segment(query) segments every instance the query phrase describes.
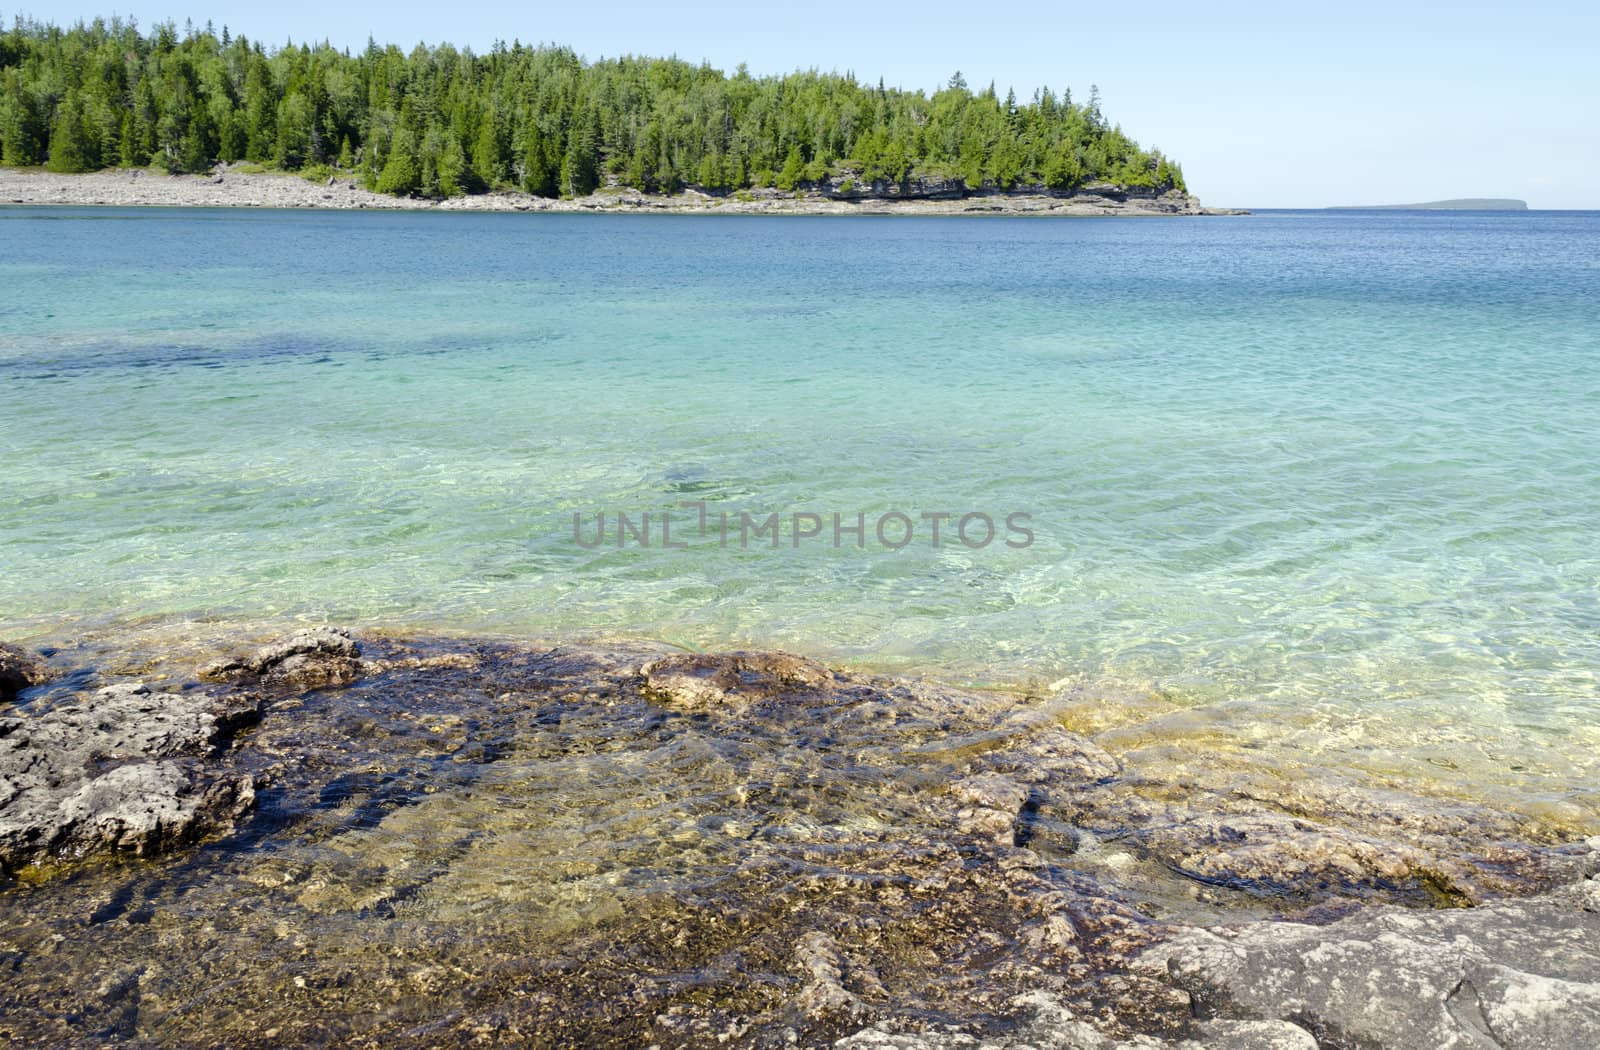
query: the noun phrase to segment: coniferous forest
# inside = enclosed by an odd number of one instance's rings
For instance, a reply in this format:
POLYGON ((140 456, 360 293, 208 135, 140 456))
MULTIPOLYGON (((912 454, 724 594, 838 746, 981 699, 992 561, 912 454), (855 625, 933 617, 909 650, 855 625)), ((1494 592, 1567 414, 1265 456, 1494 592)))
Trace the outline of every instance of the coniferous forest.
POLYGON ((990 87, 972 92, 958 73, 934 95, 860 82, 853 75, 807 71, 756 77, 741 66, 733 75, 673 58, 624 57, 587 62, 565 47, 496 42, 483 56, 445 44, 403 50, 371 42, 355 55, 324 44, 269 47, 231 31, 160 24, 143 34, 135 23, 113 18, 67 28, 18 18, 0 37, 0 164, 65 172, 148 166, 174 173, 205 171, 221 160, 320 176, 342 170, 382 193, 439 197, 515 188, 539 196, 581 196, 607 184, 671 194, 689 185, 717 193, 770 185, 786 191, 831 176, 898 185, 915 178, 961 179, 968 188, 1037 186, 1066 191, 1095 180, 1141 190, 1185 189, 1181 168, 1156 150, 1144 150, 1102 115, 1097 90, 1082 102, 1044 88, 1025 101, 990 87))

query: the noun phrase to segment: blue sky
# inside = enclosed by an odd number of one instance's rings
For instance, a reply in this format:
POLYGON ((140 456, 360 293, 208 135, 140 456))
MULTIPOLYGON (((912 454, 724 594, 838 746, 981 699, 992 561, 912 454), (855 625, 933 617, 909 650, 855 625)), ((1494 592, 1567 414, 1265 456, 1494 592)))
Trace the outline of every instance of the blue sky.
POLYGON ((854 72, 860 79, 931 91, 959 68, 974 87, 992 81, 1025 97, 1041 84, 1085 95, 1092 83, 1101 87, 1105 113, 1143 144, 1158 146, 1182 162, 1191 188, 1209 204, 1264 207, 1403 202, 1462 196, 1518 196, 1541 208, 1600 208, 1600 2, 1479 3, 1349 2, 1291 11, 1267 2, 992 5, 978 3, 824 4, 768 10, 746 2, 684 3, 442 4, 281 1, 270 6, 236 0, 64 1, 21 8, 33 17, 63 23, 115 12, 149 25, 161 19, 211 21, 270 43, 313 38, 359 49, 370 34, 383 43, 450 42, 484 51, 495 38, 564 43, 589 58, 626 53, 680 56, 730 70, 743 60, 757 75, 810 67, 854 72))

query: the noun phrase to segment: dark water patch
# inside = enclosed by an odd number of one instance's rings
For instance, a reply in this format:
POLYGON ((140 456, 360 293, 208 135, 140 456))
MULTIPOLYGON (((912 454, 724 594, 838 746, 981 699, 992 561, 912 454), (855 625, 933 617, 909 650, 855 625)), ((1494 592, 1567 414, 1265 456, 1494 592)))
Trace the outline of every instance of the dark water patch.
MULTIPOLYGON (((0 357, 0 375, 19 380, 45 381, 64 380, 100 373, 199 370, 219 371, 261 365, 342 366, 354 360, 377 364, 395 359, 478 355, 497 348, 481 338, 464 338, 448 334, 403 341, 388 332, 381 347, 366 339, 341 338, 322 332, 289 332, 231 340, 225 343, 88 341, 63 348, 45 346, 34 349, 19 348, 0 357)), ((539 346, 556 338, 548 332, 529 332, 516 335, 519 345, 539 346)))

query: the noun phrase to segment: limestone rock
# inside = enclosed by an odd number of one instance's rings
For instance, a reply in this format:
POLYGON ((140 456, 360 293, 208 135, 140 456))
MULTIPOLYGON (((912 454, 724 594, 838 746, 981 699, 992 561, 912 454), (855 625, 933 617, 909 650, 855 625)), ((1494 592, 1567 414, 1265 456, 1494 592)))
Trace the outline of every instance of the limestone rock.
POLYGON ((262 647, 249 657, 223 657, 203 667, 198 671, 201 678, 214 681, 227 681, 252 676, 300 688, 316 688, 349 684, 361 675, 361 647, 348 630, 324 626, 299 630, 285 640, 262 647))
POLYGON ((1051 725, 1025 734, 1009 742, 1005 748, 987 752, 971 762, 972 770, 1000 773, 1022 783, 1042 786, 1100 782, 1116 776, 1120 771, 1120 763, 1106 751, 1090 741, 1059 726, 1051 725))
MULTIPOLYGON (((1322 892, 1354 892, 1361 889, 1398 888, 1418 880, 1427 869, 1425 856, 1401 844, 1363 837, 1347 831, 1274 814, 1242 814, 1222 816, 1204 816, 1143 830, 1133 839, 1160 857, 1175 870, 1196 880, 1265 895, 1322 892)), ((1449 888, 1440 886, 1436 892, 1447 896, 1449 888)))
POLYGON ((1274 921, 1214 930, 1188 929, 1143 956, 1140 962, 1190 993, 1201 1015, 1295 1022, 1306 1027, 1325 1045, 1371 1048, 1495 1048, 1531 1050, 1600 1045, 1600 887, 1592 879, 1543 896, 1462 909, 1419 911, 1375 907, 1324 927, 1274 921))
POLYGON ((795 960, 797 967, 806 976, 806 983, 798 998, 798 1004, 807 1017, 813 1020, 824 1020, 843 1017, 858 1018, 866 1012, 862 1001, 846 988, 844 982, 848 965, 833 938, 820 931, 814 931, 802 937, 796 947, 795 960))
POLYGON ((781 652, 736 652, 724 654, 694 654, 672 655, 649 662, 640 669, 647 695, 668 706, 689 711, 710 711, 745 707, 752 703, 806 691, 826 691, 835 678, 827 668, 811 660, 781 652))
POLYGON ((204 759, 260 710, 243 696, 220 701, 202 694, 158 692, 135 682, 108 687, 37 714, 0 719, 0 871, 56 856, 110 848, 142 854, 173 845, 224 826, 247 810, 255 798, 252 780, 208 771, 204 759))
POLYGON ((1015 843, 1022 811, 1029 799, 1029 790, 1015 781, 997 774, 984 774, 963 779, 954 783, 951 790, 959 808, 956 815, 957 825, 963 833, 975 835, 1008 848, 1015 843))
POLYGON ((883 1024, 865 1028, 835 1043, 835 1050, 1073 1050, 1317 1050, 1316 1040, 1303 1028, 1286 1021, 1246 1021, 1216 1020, 1197 1025, 1197 1036, 1175 1042, 1151 1036, 1133 1036, 1123 1040, 1102 1033, 1046 992, 1035 991, 1016 996, 1010 1003, 1018 1022, 1014 1031, 992 1036, 947 1029, 896 1031, 883 1024))

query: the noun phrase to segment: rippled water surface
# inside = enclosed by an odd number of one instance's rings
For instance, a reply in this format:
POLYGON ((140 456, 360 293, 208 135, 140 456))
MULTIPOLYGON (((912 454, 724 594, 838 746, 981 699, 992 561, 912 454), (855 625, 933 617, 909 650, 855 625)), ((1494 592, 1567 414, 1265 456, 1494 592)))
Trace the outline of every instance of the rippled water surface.
POLYGON ((956 680, 1021 682, 1072 697, 1062 717, 1112 748, 1256 749, 1279 763, 1354 770, 1375 781, 1478 797, 1565 828, 1597 829, 1600 666, 1600 214, 1274 214, 1210 220, 844 219, 0 209, 0 448, 0 631, 13 638, 56 638, 87 627, 149 618, 308 619, 547 637, 597 629, 697 646, 775 645, 870 668, 925 671, 956 680), (931 545, 927 523, 897 552, 878 544, 871 524, 888 511, 1029 514, 1031 546, 989 546, 931 545), (682 549, 579 545, 571 518, 668 512, 682 549), (819 539, 739 548, 737 514, 815 512, 828 523, 819 539), (698 533, 686 500, 735 515, 734 543, 698 533), (868 516, 867 549, 832 545, 831 514, 868 516))

